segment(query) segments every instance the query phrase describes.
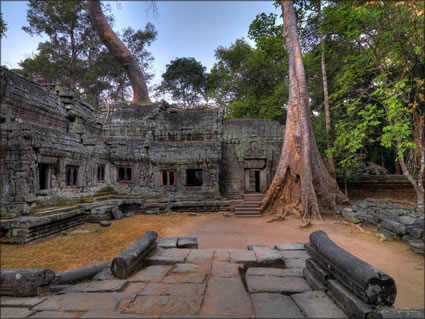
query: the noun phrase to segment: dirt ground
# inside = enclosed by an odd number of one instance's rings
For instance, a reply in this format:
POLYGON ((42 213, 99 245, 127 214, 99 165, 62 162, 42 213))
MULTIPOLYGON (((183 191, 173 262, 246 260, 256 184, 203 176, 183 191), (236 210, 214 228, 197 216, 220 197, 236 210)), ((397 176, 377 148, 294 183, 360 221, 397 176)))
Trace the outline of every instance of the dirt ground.
POLYGON ((86 224, 67 232, 67 236, 60 235, 24 245, 1 245, 1 268, 49 268, 57 272, 77 267, 110 260, 137 240, 148 229, 158 231, 159 237, 170 236, 192 236, 198 238, 199 248, 241 248, 246 249, 248 245, 267 245, 271 247, 278 243, 287 242, 307 242, 311 232, 320 229, 324 230, 337 244, 356 256, 392 276, 395 280, 398 292, 394 306, 405 309, 424 308, 424 258, 410 252, 405 243, 390 241, 380 242, 373 229, 368 229, 369 235, 350 225, 339 224, 330 219, 323 222, 315 222, 313 226, 306 229, 299 229, 300 220, 290 217, 283 221, 267 223, 268 216, 249 218, 224 217, 222 213, 192 215, 179 214, 153 216, 141 215, 112 222, 112 227, 102 228, 96 224, 86 224))
POLYGON ((200 220, 183 229, 172 231, 170 235, 181 236, 192 236, 198 238, 199 248, 245 248, 249 245, 267 245, 271 247, 277 243, 286 242, 307 242, 311 232, 321 229, 338 245, 368 263, 392 276, 395 280, 398 291, 395 306, 404 309, 424 308, 424 258, 411 252, 405 243, 393 241, 380 241, 373 228, 364 229, 372 234, 364 233, 351 225, 335 223, 332 218, 322 222, 315 221, 313 226, 306 229, 299 229, 300 220, 290 216, 287 220, 267 223, 267 217, 246 218, 224 217, 219 214, 213 214, 210 218, 200 220))

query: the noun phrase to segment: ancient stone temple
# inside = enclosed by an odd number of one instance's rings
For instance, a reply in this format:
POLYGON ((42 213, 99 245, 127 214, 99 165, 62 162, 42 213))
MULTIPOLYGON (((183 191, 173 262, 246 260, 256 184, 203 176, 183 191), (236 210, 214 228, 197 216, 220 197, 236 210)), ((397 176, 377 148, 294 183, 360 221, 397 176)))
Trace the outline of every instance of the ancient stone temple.
POLYGON ((113 218, 111 213, 117 206, 123 214, 156 213, 171 211, 216 211, 231 206, 232 202, 247 193, 265 193, 273 177, 280 156, 284 127, 272 120, 225 119, 222 111, 216 108, 183 110, 173 108, 163 102, 145 105, 113 104, 101 116, 96 115, 92 106, 79 99, 71 92, 63 88, 39 85, 1 67, 1 100, 0 121, 1 125, 0 156, 1 210, 0 233, 3 242, 27 242, 73 226, 86 221, 96 222, 100 220, 113 218))

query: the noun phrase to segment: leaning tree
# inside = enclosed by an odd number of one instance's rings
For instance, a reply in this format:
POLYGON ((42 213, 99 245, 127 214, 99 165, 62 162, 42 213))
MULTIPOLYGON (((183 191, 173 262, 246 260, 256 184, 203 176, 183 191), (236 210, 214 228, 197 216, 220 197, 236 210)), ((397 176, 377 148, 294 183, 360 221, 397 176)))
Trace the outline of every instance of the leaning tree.
POLYGON ((87 10, 93 26, 100 38, 113 56, 118 60, 125 70, 133 89, 133 103, 150 102, 150 100, 145 79, 143 72, 138 63, 137 60, 118 37, 109 25, 104 15, 101 7, 100 0, 87 0, 87 10))
POLYGON ((271 211, 282 217, 289 213, 298 214, 303 218, 303 226, 310 224, 312 218, 321 218, 321 210, 333 210, 336 204, 341 204, 347 202, 347 198, 339 189, 335 179, 330 176, 322 160, 313 134, 310 116, 309 99, 301 50, 297 30, 295 12, 292 0, 281 0, 284 25, 283 35, 289 64, 289 94, 287 118, 283 145, 278 167, 270 187, 262 203, 261 210, 266 211, 271 211))

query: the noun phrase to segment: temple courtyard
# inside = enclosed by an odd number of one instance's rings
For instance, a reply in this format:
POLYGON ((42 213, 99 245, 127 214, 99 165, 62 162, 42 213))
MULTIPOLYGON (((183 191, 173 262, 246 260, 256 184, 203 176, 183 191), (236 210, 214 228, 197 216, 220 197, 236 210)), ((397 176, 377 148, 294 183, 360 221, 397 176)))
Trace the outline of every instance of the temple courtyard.
MULTIPOLYGON (((308 316, 309 311, 320 311, 304 309, 303 300, 310 300, 307 305, 315 305, 310 301, 316 298, 329 298, 307 285, 302 272, 307 256, 302 248, 297 248, 295 265, 287 261, 285 267, 261 267, 253 261, 257 270, 250 270, 249 260, 259 256, 258 251, 274 251, 278 243, 308 243, 310 233, 316 230, 324 230, 335 243, 357 257, 390 275, 396 281, 397 295, 394 306, 401 309, 413 309, 424 308, 424 258, 411 252, 403 242, 384 240, 373 228, 362 228, 331 218, 326 219, 322 222, 316 221, 312 227, 299 229, 300 221, 292 216, 283 221, 268 223, 269 216, 246 218, 236 218, 232 213, 196 214, 140 215, 113 221, 110 227, 102 227, 98 224, 85 224, 52 237, 36 242, 23 245, 1 245, 1 268, 48 268, 58 272, 111 260, 136 241, 149 229, 157 231, 160 237, 197 237, 199 249, 157 249, 155 254, 177 259, 164 265, 157 261, 124 281, 107 275, 100 280, 65 288, 61 291, 33 299, 34 305, 23 309, 22 317, 31 316, 63 316, 63 310, 70 317, 95 317, 143 315, 152 316, 188 315, 207 317, 214 315, 228 317, 273 316, 273 311, 279 312, 280 304, 294 311, 287 314, 291 317, 308 316), (289 281, 284 286, 294 290, 284 292, 272 285, 276 281, 289 281), (92 308, 92 303, 100 297, 106 298, 102 304, 92 308), (254 246, 254 251, 246 250, 249 245, 254 246)), ((11 302, 19 303, 19 298, 2 297, 3 309, 11 302)), ((327 311, 338 312, 338 308, 327 307, 327 311)), ((328 301, 320 301, 321 306, 328 301)), ((325 317, 332 313, 324 312, 325 317)))

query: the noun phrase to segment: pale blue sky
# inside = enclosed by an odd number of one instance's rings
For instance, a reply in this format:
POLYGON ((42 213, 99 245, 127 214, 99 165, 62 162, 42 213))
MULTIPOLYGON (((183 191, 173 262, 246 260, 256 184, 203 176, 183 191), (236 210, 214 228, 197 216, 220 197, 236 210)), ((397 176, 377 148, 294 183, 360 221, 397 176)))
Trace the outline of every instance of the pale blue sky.
MULTIPOLYGON (((154 24, 158 32, 157 40, 149 48, 155 60, 151 71, 155 74, 154 83, 159 82, 167 64, 172 60, 178 57, 193 57, 204 65, 209 70, 215 62, 214 50, 219 46, 227 47, 238 38, 247 37, 248 28, 256 15, 262 12, 268 12, 281 13, 274 6, 272 1, 156 1, 157 11, 156 16, 149 10, 150 4, 143 1, 109 1, 115 18, 114 30, 120 31, 125 27, 129 26, 135 29, 143 28, 148 21, 154 24)), ((17 67, 20 61, 32 55, 41 39, 40 37, 32 37, 21 29, 26 23, 27 1, 7 1, 1 0, 1 10, 8 27, 6 35, 1 44, 1 64, 9 68, 17 67)))

